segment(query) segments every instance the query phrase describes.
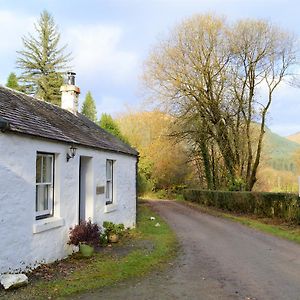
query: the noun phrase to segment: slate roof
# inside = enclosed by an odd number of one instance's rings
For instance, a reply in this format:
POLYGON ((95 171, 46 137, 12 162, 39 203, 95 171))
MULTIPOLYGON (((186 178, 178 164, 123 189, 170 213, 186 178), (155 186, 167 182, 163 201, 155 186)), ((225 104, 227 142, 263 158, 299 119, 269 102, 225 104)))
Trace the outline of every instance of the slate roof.
POLYGON ((137 156, 138 152, 98 126, 83 115, 79 113, 75 115, 68 111, 56 106, 2 86, 0 86, 0 118, 2 118, 10 123, 10 129, 6 132, 11 132, 59 141, 71 144, 80 145, 137 156))

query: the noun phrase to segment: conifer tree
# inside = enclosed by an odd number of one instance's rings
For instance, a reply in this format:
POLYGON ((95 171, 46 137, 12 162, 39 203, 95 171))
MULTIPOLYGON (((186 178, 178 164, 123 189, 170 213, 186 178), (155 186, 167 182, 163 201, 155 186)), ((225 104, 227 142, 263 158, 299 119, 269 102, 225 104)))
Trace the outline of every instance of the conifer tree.
POLYGON ((18 82, 18 79, 15 73, 13 72, 11 72, 8 77, 7 80, 6 86, 12 89, 16 90, 21 91, 22 89, 18 82))
POLYGON ((47 11, 43 11, 40 16, 40 18, 35 25, 36 36, 30 34, 30 33, 22 38, 24 49, 18 52, 17 67, 23 70, 20 78, 24 84, 25 92, 29 94, 32 94, 48 102, 59 105, 60 103, 60 87, 63 83, 62 73, 67 70, 67 65, 70 60, 70 54, 64 54, 66 46, 59 47, 60 38, 60 34, 52 16, 47 11))
POLYGON ((97 121, 97 114, 96 105, 94 100, 92 96, 90 91, 88 91, 86 95, 85 99, 82 105, 81 112, 84 115, 92 121, 95 122, 97 121))
POLYGON ((122 134, 118 125, 109 114, 103 113, 101 116, 99 123, 100 127, 118 138, 124 142, 128 144, 130 144, 129 143, 126 137, 122 134))

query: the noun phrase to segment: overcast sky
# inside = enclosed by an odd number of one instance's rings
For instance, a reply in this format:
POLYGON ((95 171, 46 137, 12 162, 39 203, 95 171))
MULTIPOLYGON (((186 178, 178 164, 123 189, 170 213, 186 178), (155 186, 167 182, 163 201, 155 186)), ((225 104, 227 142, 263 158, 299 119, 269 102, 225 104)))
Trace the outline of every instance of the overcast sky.
MULTIPOLYGON (((37 0, 15 1, 0 0, 0 34, 1 38, 0 57, 0 83, 5 85, 8 74, 13 71, 19 73, 15 67, 16 51, 22 49, 21 37, 29 32, 34 32, 33 23, 39 18, 39 14, 45 9, 52 14, 62 34, 62 43, 68 44, 68 50, 73 53, 73 68, 77 75, 77 85, 82 89, 81 100, 83 100, 87 91, 90 90, 97 104, 98 115, 105 112, 115 115, 129 108, 139 108, 142 103, 139 80, 142 65, 150 50, 161 36, 165 34, 184 19, 198 13, 213 13, 225 16, 230 22, 240 18, 260 18, 268 20, 300 36, 300 1, 286 0, 189 0, 91 0, 81 1, 37 0)), ((288 135, 300 131, 300 89, 284 86, 276 93, 267 124, 273 131, 282 135, 288 135)))

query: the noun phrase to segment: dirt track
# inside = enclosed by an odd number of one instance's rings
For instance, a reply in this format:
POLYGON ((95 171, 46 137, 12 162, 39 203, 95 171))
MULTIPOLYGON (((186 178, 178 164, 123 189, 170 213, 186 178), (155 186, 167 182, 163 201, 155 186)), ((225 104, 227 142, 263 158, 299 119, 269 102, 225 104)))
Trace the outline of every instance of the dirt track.
POLYGON ((264 300, 287 299, 300 300, 300 246, 296 244, 256 231, 234 222, 204 214, 178 203, 171 201, 152 201, 151 205, 170 225, 177 233, 182 249, 178 259, 174 262, 173 266, 163 273, 155 273, 144 279, 127 282, 112 288, 108 288, 81 296, 79 299, 167 299, 259 299, 264 300))

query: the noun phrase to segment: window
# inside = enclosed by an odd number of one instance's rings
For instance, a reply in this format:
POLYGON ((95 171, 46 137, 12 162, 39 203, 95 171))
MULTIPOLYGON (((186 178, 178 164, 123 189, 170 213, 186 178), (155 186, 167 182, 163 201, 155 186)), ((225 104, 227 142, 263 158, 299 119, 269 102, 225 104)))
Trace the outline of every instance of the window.
POLYGON ((37 153, 36 160, 36 219, 45 218, 53 215, 54 188, 53 180, 54 178, 54 154, 44 153, 37 153))
POLYGON ((114 161, 112 160, 106 160, 106 204, 112 204, 113 202, 113 167, 114 161))

